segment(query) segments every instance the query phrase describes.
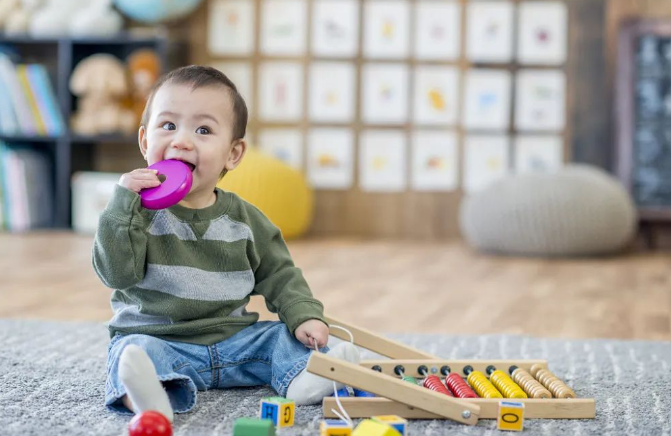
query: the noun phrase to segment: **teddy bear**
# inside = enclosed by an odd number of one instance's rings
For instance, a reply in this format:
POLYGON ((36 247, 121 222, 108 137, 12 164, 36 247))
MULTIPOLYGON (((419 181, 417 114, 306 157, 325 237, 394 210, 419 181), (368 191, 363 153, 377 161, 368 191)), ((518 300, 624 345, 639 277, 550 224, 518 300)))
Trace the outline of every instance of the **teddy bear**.
POLYGON ((0 0, 0 28, 4 30, 5 34, 10 35, 17 35, 26 34, 29 29, 30 23, 37 10, 41 8, 43 4, 43 0, 0 0))
POLYGON ((130 78, 131 92, 129 98, 128 107, 134 111, 138 123, 140 122, 142 114, 144 110, 145 104, 154 85, 160 76, 162 71, 162 64, 158 55, 152 49, 139 49, 132 52, 128 57, 126 61, 130 78))
POLYGON ((74 70, 70 82, 70 91, 78 97, 76 113, 72 116, 71 123, 72 130, 77 134, 84 135, 109 134, 115 133, 132 134, 137 130, 138 124, 134 113, 131 109, 124 108, 121 102, 129 93, 129 86, 124 63, 114 56, 107 54, 96 54, 86 58, 79 63, 74 70))

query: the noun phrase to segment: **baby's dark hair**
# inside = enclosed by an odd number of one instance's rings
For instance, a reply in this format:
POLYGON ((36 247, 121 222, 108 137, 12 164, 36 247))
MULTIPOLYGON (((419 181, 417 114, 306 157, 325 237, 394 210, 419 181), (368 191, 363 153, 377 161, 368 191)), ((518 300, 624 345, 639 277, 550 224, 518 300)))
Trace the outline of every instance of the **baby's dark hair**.
POLYGON ((234 119, 232 140, 236 140, 244 138, 246 131, 248 116, 248 111, 244 100, 231 80, 224 73, 214 68, 205 66, 193 65, 178 68, 161 77, 153 87, 151 92, 147 100, 142 116, 141 125, 146 127, 150 117, 151 106, 156 93, 164 84, 184 84, 191 85, 193 89, 209 86, 222 86, 228 89, 233 105, 234 119))

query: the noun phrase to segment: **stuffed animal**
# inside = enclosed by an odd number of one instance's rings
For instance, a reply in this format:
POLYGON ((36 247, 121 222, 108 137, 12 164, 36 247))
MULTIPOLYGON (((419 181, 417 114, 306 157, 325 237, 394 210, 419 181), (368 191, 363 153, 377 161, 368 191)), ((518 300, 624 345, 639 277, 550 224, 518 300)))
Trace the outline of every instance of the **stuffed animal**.
POLYGON ((16 35, 27 34, 31 20, 37 11, 43 4, 43 0, 4 0, 0 2, 0 27, 4 26, 4 30, 7 35, 16 35))
POLYGON ((160 76, 162 70, 161 61, 157 54, 152 50, 148 49, 140 49, 131 53, 127 60, 131 84, 131 93, 129 106, 134 111, 138 123, 139 123, 148 97, 152 88, 160 76))
POLYGON ((120 14, 113 9, 111 4, 111 0, 97 0, 84 7, 73 16, 70 23, 70 35, 77 37, 95 36, 100 37, 110 37, 118 33, 123 28, 123 20, 120 14))
POLYGON ((134 112, 121 106, 121 100, 128 94, 129 90, 125 66, 120 60, 110 54, 96 54, 84 59, 78 64, 73 72, 70 82, 71 93, 79 97, 76 112, 73 116, 71 122, 73 131, 78 134, 87 135, 118 133, 132 134, 137 130, 137 124, 134 112))
MULTIPOLYGON (((47 0, 46 5, 36 10, 30 18, 28 26, 28 33, 34 37, 42 37, 63 36, 68 34, 71 19, 81 8, 81 4, 80 0, 47 0)), ((32 2, 37 0, 28 0, 32 2)))

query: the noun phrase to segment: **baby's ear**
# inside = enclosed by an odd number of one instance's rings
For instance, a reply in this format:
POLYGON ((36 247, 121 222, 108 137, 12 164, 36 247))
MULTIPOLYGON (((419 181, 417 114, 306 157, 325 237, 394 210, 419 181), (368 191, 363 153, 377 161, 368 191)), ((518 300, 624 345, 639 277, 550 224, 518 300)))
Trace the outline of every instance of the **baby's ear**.
POLYGON ((233 142, 230 154, 225 166, 225 169, 229 171, 235 169, 239 165, 243 158, 246 152, 247 146, 247 142, 243 139, 238 139, 233 142))
POLYGON ((145 126, 141 125, 138 132, 138 144, 142 154, 145 160, 146 160, 147 147, 147 139, 146 130, 145 126))

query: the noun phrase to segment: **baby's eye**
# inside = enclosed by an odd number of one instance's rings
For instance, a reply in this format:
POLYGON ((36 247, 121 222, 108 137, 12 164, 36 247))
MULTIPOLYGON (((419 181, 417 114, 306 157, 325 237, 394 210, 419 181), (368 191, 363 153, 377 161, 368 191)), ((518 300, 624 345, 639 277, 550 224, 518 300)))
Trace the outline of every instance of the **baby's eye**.
POLYGON ((200 126, 196 131, 196 133, 206 135, 211 133, 209 128, 208 127, 200 126))
POLYGON ((176 125, 174 123, 170 122, 165 122, 161 127, 165 130, 174 130, 176 129, 176 125))

